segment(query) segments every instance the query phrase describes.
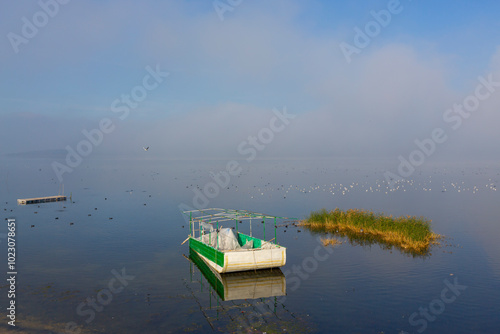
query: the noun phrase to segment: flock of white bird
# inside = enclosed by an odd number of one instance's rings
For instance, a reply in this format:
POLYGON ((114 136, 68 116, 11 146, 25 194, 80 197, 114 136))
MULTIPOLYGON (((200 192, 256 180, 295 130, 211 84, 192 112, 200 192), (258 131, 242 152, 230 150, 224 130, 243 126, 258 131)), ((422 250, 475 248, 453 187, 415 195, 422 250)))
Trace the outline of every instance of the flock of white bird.
MULTIPOLYGON (((262 171, 244 169, 243 173, 237 178, 233 178, 231 184, 226 187, 227 190, 248 194, 251 199, 266 196, 270 198, 281 198, 285 199, 289 196, 304 195, 318 193, 326 193, 332 196, 345 196, 351 193, 371 193, 388 194, 402 192, 432 192, 467 193, 476 194, 482 192, 496 192, 498 180, 487 176, 500 175, 496 171, 484 173, 449 173, 445 171, 433 176, 420 173, 413 179, 388 180, 379 176, 384 173, 378 172, 373 172, 368 175, 359 173, 360 171, 312 169, 302 171, 285 169, 278 172, 274 171, 262 176, 256 180, 252 175, 263 175, 262 171), (323 180, 334 179, 345 181, 329 183, 323 180), (286 183, 291 180, 297 180, 296 183, 286 183), (274 182, 266 182, 271 179, 274 182)), ((202 175, 207 171, 197 170, 193 173, 198 175, 193 179, 193 184, 187 185, 186 188, 197 188, 203 191, 203 179, 208 182, 202 175)))
POLYGON ((393 192, 409 192, 413 191, 470 193, 475 194, 481 191, 497 191, 496 182, 490 178, 486 184, 470 184, 464 181, 433 181, 431 176, 429 179, 424 181, 408 180, 396 182, 394 183, 379 179, 373 182, 366 181, 362 182, 313 184, 308 186, 290 184, 286 185, 272 186, 270 183, 264 186, 256 186, 247 188, 250 198, 254 198, 267 195, 271 197, 277 193, 284 198, 293 194, 305 194, 321 192, 328 193, 334 196, 344 196, 356 192, 389 194, 393 192))

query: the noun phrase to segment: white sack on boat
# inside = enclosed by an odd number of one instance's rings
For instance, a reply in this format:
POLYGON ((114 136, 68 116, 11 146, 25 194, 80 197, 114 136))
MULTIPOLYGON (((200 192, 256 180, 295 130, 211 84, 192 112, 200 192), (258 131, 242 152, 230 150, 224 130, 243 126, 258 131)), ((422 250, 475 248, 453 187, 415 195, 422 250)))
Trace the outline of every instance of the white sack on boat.
POLYGON ((240 247, 243 249, 253 249, 253 240, 247 240, 247 242, 242 246, 240 247))
POLYGON ((272 249, 277 247, 273 244, 272 243, 263 241, 261 245, 261 248, 264 249, 272 249))
POLYGON ((200 222, 200 224, 204 231, 208 231, 212 232, 214 229, 212 224, 208 223, 200 222))
POLYGON ((218 250, 235 250, 241 248, 238 242, 236 237, 233 232, 231 228, 223 228, 219 232, 215 231, 210 233, 204 234, 202 237, 202 242, 211 246, 217 249, 217 237, 218 239, 218 250))

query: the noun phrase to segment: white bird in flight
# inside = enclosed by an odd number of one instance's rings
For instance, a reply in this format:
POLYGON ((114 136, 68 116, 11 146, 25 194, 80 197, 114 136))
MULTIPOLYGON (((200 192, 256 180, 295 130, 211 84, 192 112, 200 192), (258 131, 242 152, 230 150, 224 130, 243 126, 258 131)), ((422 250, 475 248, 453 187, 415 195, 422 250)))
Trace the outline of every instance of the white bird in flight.
POLYGON ((143 147, 144 150, 147 151, 149 150, 149 146, 147 147, 143 147))

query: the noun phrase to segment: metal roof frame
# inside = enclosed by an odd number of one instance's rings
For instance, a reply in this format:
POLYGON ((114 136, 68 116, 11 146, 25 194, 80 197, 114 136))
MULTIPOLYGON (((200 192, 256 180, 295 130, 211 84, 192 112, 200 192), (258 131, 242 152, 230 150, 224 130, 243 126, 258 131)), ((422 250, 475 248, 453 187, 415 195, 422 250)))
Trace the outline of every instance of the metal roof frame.
MULTIPOLYGON (((275 244, 277 235, 276 232, 277 227, 276 220, 281 219, 298 220, 295 218, 283 217, 254 212, 246 210, 227 209, 219 208, 206 208, 208 209, 191 210, 183 211, 184 214, 189 215, 190 236, 195 237, 195 223, 199 224, 198 230, 201 234, 203 231, 200 223, 216 224, 218 230, 219 228, 219 223, 223 222, 232 221, 236 221, 236 230, 238 233, 238 221, 249 220, 250 222, 250 237, 252 234, 252 219, 262 219, 264 223, 265 219, 274 219, 275 244)), ((264 239, 265 237, 265 224, 263 224, 264 232, 264 239)))
POLYGON ((210 219, 212 222, 223 221, 237 220, 256 219, 264 219, 268 218, 275 219, 287 219, 296 220, 296 218, 283 217, 254 212, 246 210, 229 209, 215 208, 206 208, 208 209, 191 210, 187 211, 183 211, 184 214, 189 214, 190 218, 194 221, 205 221, 210 219), (199 213, 200 215, 195 216, 196 213, 199 213))

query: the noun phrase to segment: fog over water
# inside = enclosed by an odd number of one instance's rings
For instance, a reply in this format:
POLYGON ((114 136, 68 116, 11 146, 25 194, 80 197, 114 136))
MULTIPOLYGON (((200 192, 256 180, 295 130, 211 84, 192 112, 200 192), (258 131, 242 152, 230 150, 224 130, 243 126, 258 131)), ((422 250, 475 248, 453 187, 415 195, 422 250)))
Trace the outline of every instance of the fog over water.
MULTIPOLYGON (((418 21, 425 4, 403 3, 376 36, 370 38, 369 45, 346 57, 339 45, 346 43, 356 46, 356 32, 375 20, 372 12, 387 11, 389 4, 381 1, 369 5, 360 2, 355 6, 334 2, 246 2, 225 13, 222 21, 213 6, 200 2, 181 4, 173 1, 143 5, 113 1, 104 5, 93 3, 59 5, 56 13, 26 44, 17 44, 4 37, 0 54, 3 74, 0 119, 0 152, 7 153, 73 148, 85 137, 81 131, 98 129, 101 119, 112 119, 113 128, 91 154, 135 156, 144 145, 153 147, 149 155, 163 158, 224 157, 241 155, 236 151, 240 143, 268 126, 274 110, 286 110, 296 118, 259 155, 263 157, 384 157, 396 160, 400 154, 407 158, 416 147, 415 140, 431 139, 434 128, 441 128, 446 138, 427 159, 438 160, 447 158, 460 160, 491 159, 498 151, 496 125, 499 119, 500 52, 494 38, 499 30, 487 28, 497 3, 468 10, 455 5, 436 5, 432 14, 425 14, 427 24, 418 21), (448 20, 462 23, 452 31, 447 24, 448 20)), ((22 37, 24 17, 30 18, 41 10, 39 4, 16 4, 3 11, 1 28, 5 35, 12 33, 22 37)))
MULTIPOLYGON (((0 14, 0 210, 3 219, 16 221, 16 326, 20 332, 143 333, 213 332, 368 333, 495 333, 499 327, 500 255, 498 214, 500 91, 500 2, 484 1, 481 5, 451 1, 430 2, 401 0, 351 1, 302 0, 180 1, 85 1, 44 0, 3 4, 0 14), (431 220, 432 230, 445 238, 422 257, 365 238, 312 232, 289 221, 274 228, 270 222, 254 223, 276 234, 278 244, 287 248, 287 262, 280 272, 264 277, 265 297, 226 300, 233 292, 228 281, 215 276, 193 257, 184 241, 190 228, 181 210, 210 207, 242 209, 302 220, 317 209, 363 209, 395 216, 419 215, 431 220), (60 194, 69 196, 65 202, 17 206, 17 199, 60 194), (342 243, 336 247, 322 245, 317 238, 329 236, 342 243), (124 289, 112 288, 118 279, 124 289)), ((262 278, 235 276, 233 283, 259 286, 262 278)), ((0 286, 0 308, 6 309, 9 284, 0 286)), ((0 232, 0 247, 8 235, 8 222, 0 232)), ((11 331, 13 326, 2 320, 0 332, 11 331)))

